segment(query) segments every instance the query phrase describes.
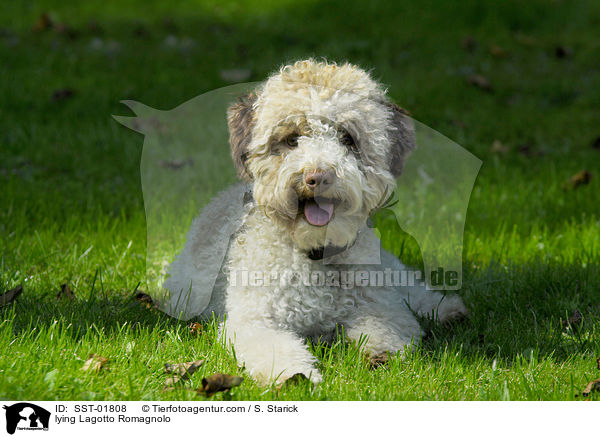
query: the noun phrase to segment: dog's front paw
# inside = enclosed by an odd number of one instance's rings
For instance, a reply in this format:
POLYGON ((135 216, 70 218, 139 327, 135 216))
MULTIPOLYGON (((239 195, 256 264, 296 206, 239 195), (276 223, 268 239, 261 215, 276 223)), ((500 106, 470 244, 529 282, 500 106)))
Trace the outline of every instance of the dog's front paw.
POLYGON ((441 323, 446 323, 452 321, 459 321, 468 318, 469 312, 465 305, 460 296, 456 295, 447 295, 442 301, 439 305, 437 309, 437 317, 441 323))

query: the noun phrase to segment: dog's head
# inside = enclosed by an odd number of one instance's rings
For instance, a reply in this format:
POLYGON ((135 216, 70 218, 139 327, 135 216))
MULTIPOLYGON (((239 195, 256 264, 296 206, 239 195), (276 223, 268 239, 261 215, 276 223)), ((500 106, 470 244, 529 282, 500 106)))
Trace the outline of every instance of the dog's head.
POLYGON ((293 240, 300 249, 307 250, 328 246, 346 246, 352 244, 371 212, 383 203, 393 191, 406 155, 415 145, 414 130, 411 120, 404 111, 386 99, 385 92, 366 72, 350 64, 339 65, 307 60, 284 67, 252 93, 242 98, 228 109, 228 119, 232 156, 240 178, 253 182, 253 194, 258 206, 275 221, 288 229, 293 240))

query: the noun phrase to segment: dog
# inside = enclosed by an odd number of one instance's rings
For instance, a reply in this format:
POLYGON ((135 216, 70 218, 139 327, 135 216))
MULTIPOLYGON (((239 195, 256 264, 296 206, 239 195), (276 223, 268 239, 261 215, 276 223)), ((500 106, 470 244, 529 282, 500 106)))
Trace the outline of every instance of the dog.
POLYGON ((423 332, 416 315, 434 316, 441 322, 466 316, 468 312, 460 297, 427 290, 424 285, 374 284, 364 280, 364 268, 404 273, 407 269, 395 256, 380 248, 380 243, 369 225, 369 217, 383 205, 393 191, 407 156, 416 146, 414 126, 407 113, 388 99, 384 88, 365 71, 349 63, 338 64, 308 59, 285 66, 250 93, 242 97, 228 108, 227 115, 232 159, 242 183, 219 194, 192 224, 183 250, 170 267, 165 286, 178 300, 186 290, 185 308, 196 308, 206 318, 216 315, 222 320, 221 333, 233 346, 236 356, 253 378, 263 384, 280 383, 300 372, 316 384, 323 380, 305 339, 331 341, 341 329, 348 340, 354 340, 369 354, 402 353, 422 337, 423 332), (223 266, 217 278, 208 280, 202 267, 212 262, 223 266), (355 277, 354 283, 340 283, 342 275, 355 277))

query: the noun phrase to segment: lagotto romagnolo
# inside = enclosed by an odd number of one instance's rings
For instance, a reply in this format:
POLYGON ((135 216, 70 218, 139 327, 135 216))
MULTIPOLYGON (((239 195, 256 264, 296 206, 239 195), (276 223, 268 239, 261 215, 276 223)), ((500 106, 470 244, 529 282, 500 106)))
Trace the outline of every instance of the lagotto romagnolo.
POLYGON ((203 317, 218 316, 223 320, 222 333, 234 348, 237 359, 261 383, 280 382, 300 372, 317 384, 322 377, 306 344, 306 338, 330 340, 342 329, 349 340, 362 340, 366 352, 373 354, 401 352, 422 337, 422 330, 414 314, 435 315, 441 322, 466 315, 467 311, 460 297, 426 290, 424 286, 400 286, 355 282, 350 286, 328 281, 334 271, 340 276, 367 270, 401 272, 407 270, 398 259, 381 248, 373 231, 367 224, 370 215, 385 203, 392 193, 406 157, 415 146, 414 126, 409 116, 386 97, 386 90, 372 79, 368 73, 353 65, 304 60, 282 68, 253 91, 230 106, 227 114, 233 163, 244 183, 224 191, 213 200, 193 223, 184 249, 170 267, 165 287, 178 294, 187 289, 186 305, 197 305, 206 285, 199 266, 212 262, 211 246, 222 244, 228 248, 208 304, 201 312, 203 317), (365 260, 365 254, 372 254, 377 247, 377 264, 365 260), (227 229, 235 221, 233 237, 227 229))

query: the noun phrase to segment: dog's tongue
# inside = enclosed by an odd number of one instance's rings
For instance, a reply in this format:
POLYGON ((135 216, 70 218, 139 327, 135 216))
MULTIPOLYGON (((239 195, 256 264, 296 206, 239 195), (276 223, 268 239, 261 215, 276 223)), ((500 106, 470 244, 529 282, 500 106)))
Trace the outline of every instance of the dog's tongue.
POLYGON ((332 202, 324 201, 319 201, 319 204, 312 199, 306 200, 304 208, 304 214, 307 220, 311 225, 318 226, 323 226, 327 224, 331 219, 333 212, 334 206, 332 202))

